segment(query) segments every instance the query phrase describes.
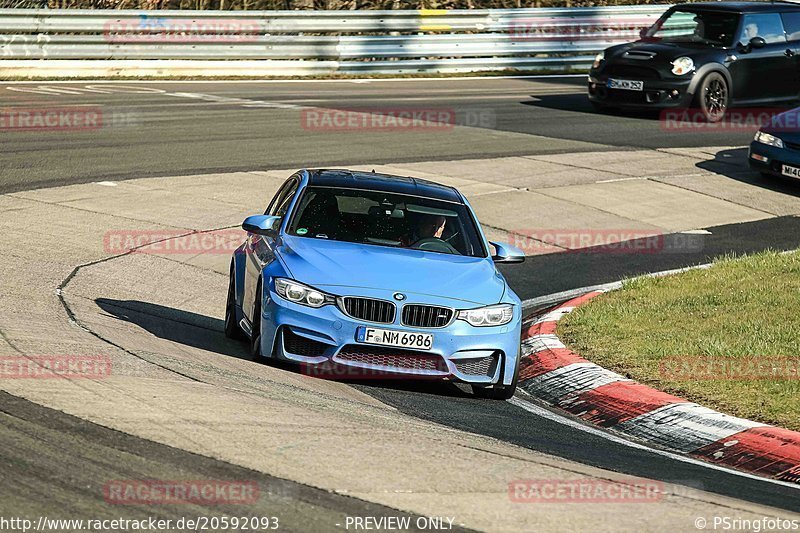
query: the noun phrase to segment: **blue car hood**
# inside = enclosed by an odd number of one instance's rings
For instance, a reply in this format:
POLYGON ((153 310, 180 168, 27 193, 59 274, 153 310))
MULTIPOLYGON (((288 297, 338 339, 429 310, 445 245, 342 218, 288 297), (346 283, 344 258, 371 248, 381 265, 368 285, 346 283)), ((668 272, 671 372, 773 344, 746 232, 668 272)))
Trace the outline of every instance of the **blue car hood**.
POLYGON ((460 300, 481 305, 489 305, 499 303, 505 291, 505 282, 489 259, 397 248, 288 236, 284 236, 282 245, 277 248, 277 253, 295 280, 335 293, 335 287, 353 287, 423 294, 460 300))
POLYGON ((760 128, 767 133, 772 133, 787 141, 800 144, 800 108, 797 108, 775 115, 764 125, 760 128))

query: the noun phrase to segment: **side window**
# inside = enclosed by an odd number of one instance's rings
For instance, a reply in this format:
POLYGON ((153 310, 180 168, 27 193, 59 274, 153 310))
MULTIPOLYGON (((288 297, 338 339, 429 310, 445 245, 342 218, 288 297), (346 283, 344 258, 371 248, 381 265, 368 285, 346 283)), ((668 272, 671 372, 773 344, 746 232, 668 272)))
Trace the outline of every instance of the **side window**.
POLYGON ((273 207, 273 211, 271 214, 282 218, 286 215, 295 193, 298 187, 298 180, 292 180, 273 207))
POLYGON ((274 215, 285 201, 288 194, 290 199, 297 185, 297 180, 292 177, 285 182, 273 198, 264 214, 267 215, 274 215))
POLYGON ((787 40, 792 41, 800 41, 800 12, 791 12, 789 13, 784 13, 781 15, 786 33, 787 40))
POLYGON ((774 43, 785 42, 785 37, 783 25, 780 14, 776 13, 770 13, 766 14, 752 14, 744 16, 742 31, 739 41, 742 44, 747 44, 754 36, 762 37, 768 43, 774 43))

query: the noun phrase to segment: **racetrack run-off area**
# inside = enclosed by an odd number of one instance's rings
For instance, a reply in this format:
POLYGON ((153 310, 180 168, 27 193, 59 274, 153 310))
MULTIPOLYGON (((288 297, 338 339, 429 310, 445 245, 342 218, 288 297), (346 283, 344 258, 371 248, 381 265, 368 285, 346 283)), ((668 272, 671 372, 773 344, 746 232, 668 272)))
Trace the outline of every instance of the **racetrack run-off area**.
POLYGON ((655 116, 595 114, 584 99, 583 78, 319 81, 5 83, 0 90, 3 105, 13 109, 91 108, 109 119, 94 129, 1 132, 0 221, 4 253, 0 258, 0 357, 64 356, 101 357, 111 371, 65 379, 1 379, 3 427, 0 438, 10 465, 2 479, 8 495, 0 505, 0 516, 83 518, 275 513, 287 531, 339 531, 349 516, 450 517, 457 528, 488 531, 696 531, 697 518, 798 519, 797 486, 699 461, 689 461, 585 423, 520 393, 510 402, 485 402, 453 383, 343 382, 314 379, 291 368, 251 362, 245 346, 222 336, 231 247, 245 238, 239 226, 246 216, 262 212, 282 182, 300 167, 343 167, 419 177, 457 187, 468 198, 490 239, 515 243, 529 256, 522 265, 502 265, 502 271, 523 300, 647 273, 705 263, 722 254, 799 247, 800 185, 766 179, 746 168, 746 149, 752 130, 669 131, 655 116), (261 496, 254 505, 118 505, 103 496, 109 482, 144 479, 172 480, 213 479, 257 483, 261 496), (405 130, 356 128, 326 132, 309 127, 307 109, 375 115, 388 108, 452 110, 452 125, 405 130), (658 496, 644 501, 530 501, 531 486, 586 482, 596 487, 648 484, 658 496))

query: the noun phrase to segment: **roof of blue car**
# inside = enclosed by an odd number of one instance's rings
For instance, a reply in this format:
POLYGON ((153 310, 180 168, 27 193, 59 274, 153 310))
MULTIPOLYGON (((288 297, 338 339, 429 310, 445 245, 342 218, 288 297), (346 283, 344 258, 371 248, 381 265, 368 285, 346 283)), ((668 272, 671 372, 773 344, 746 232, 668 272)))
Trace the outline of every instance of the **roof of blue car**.
POLYGON ((683 8, 689 8, 699 10, 707 10, 742 13, 761 12, 772 12, 800 10, 800 6, 796 2, 779 1, 773 2, 707 2, 679 4, 678 7, 683 8))
POLYGON ((309 171, 309 185, 372 190, 417 196, 453 202, 462 203, 460 195, 455 188, 419 178, 406 177, 370 172, 364 172, 336 169, 318 169, 309 171))

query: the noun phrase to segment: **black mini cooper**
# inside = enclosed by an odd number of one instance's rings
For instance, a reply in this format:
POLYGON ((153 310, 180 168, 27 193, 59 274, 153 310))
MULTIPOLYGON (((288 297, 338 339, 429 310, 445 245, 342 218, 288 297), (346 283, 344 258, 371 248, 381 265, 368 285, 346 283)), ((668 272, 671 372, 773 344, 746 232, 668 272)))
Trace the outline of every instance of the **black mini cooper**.
POLYGON ((652 27, 642 30, 640 41, 610 47, 596 57, 589 74, 588 87, 589 101, 598 109, 613 107, 625 109, 696 109, 704 120, 715 122, 723 118, 728 107, 734 105, 757 105, 797 99, 800 88, 800 5, 786 2, 716 2, 712 3, 678 4, 666 11, 652 27))

